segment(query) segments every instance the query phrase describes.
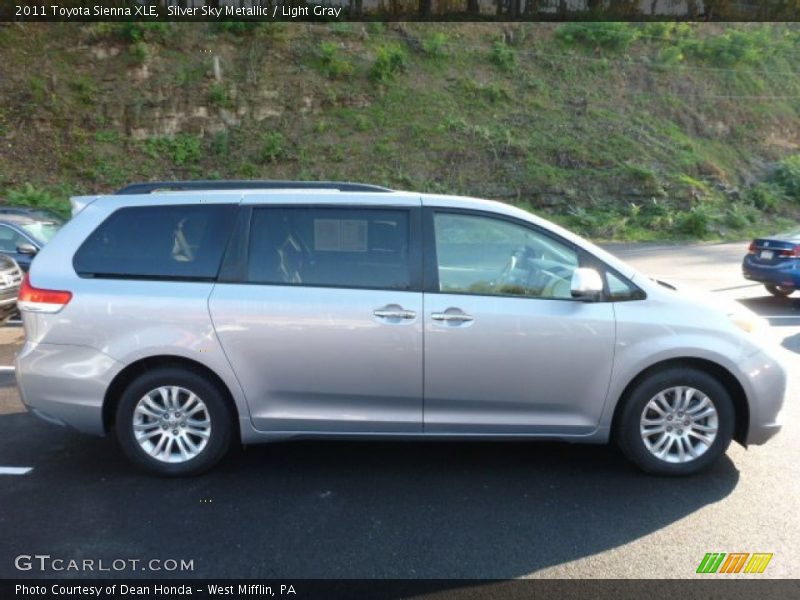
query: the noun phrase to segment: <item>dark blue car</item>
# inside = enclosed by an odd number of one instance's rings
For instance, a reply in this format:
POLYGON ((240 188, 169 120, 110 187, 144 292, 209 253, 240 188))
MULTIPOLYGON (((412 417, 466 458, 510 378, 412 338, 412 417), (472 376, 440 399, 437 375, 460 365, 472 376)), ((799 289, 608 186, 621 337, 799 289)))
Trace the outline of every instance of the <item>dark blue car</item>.
POLYGON ((766 238, 757 238, 750 245, 742 265, 744 277, 764 284, 768 292, 779 297, 787 297, 800 287, 800 228, 792 231, 766 238))
POLYGON ((25 215, 19 214, 0 214, 0 252, 15 259, 23 271, 27 271, 36 253, 53 237, 62 224, 46 217, 32 214, 25 215))

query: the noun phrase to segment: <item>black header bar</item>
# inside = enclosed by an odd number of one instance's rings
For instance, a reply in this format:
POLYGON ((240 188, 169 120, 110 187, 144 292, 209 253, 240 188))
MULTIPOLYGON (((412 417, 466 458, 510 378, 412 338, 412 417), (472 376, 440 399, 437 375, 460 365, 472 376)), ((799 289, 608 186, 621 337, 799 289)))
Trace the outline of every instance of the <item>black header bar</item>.
POLYGON ((307 21, 419 20, 434 21, 647 21, 654 20, 677 21, 800 21, 800 3, 786 0, 428 0, 389 1, 385 0, 0 0, 0 21, 60 21, 64 22, 77 21, 268 21, 276 22, 307 21))

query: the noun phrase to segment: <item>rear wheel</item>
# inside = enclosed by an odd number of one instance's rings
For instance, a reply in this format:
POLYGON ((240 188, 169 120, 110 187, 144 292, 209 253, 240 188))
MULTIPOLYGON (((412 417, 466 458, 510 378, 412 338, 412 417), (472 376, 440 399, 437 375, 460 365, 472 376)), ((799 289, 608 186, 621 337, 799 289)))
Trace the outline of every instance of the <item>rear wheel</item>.
POLYGON ((193 475, 207 470, 219 461, 229 448, 231 435, 231 417, 222 392, 216 385, 194 372, 177 368, 165 368, 149 371, 133 381, 126 389, 120 399, 116 414, 116 434, 123 451, 136 465, 150 472, 162 475, 193 475))
POLYGON ((676 476, 693 474, 711 465, 726 451, 732 438, 734 426, 734 409, 729 393, 719 381, 707 373, 693 368, 669 368, 651 375, 638 384, 625 401, 615 432, 616 439, 624 454, 643 470, 655 474, 676 476))
POLYGON ((765 287, 768 292, 774 296, 779 297, 787 297, 791 295, 796 289, 792 287, 781 286, 769 284, 766 284, 765 287))

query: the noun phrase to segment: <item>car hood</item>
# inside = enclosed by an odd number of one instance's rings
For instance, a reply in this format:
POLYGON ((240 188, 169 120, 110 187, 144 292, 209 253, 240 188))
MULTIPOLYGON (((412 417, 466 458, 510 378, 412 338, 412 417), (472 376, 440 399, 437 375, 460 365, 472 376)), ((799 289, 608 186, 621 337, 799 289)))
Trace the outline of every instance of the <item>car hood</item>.
MULTIPOLYGON (((750 319, 763 319, 756 313, 739 302, 729 297, 690 286, 673 284, 672 282, 647 278, 648 290, 654 292, 662 297, 678 301, 697 308, 703 309, 730 316, 739 316, 750 319)), ((633 281, 641 284, 641 278, 633 281)))

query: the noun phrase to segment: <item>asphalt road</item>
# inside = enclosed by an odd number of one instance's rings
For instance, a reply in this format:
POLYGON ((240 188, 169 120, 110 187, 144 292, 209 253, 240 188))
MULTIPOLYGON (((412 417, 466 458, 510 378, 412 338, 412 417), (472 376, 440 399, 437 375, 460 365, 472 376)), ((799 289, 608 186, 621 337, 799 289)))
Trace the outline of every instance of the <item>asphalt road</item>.
MULTIPOLYGON (((121 571, 117 576, 179 576, 286 578, 486 578, 557 577, 690 578, 706 552, 770 552, 775 554, 763 577, 800 577, 800 433, 797 380, 792 382, 784 431, 768 445, 745 450, 734 443, 722 462, 698 477, 667 480, 643 475, 628 464, 614 448, 545 443, 289 443, 236 450, 212 473, 195 479, 172 480, 149 477, 132 470, 112 440, 87 437, 38 421, 19 404, 12 372, 0 371, 0 466, 31 466, 28 475, 0 475, 0 577, 82 576, 73 572, 20 572, 13 567, 16 555, 40 553, 67 559, 192 559, 192 573, 121 571)), ((770 319, 772 335, 785 346, 794 373, 800 364, 800 299, 776 300, 741 278, 738 267, 744 244, 682 247, 635 246, 611 248, 650 274, 740 300, 770 319)), ((0 364, 7 366, 22 334, 18 327, 0 331, 0 364)))

